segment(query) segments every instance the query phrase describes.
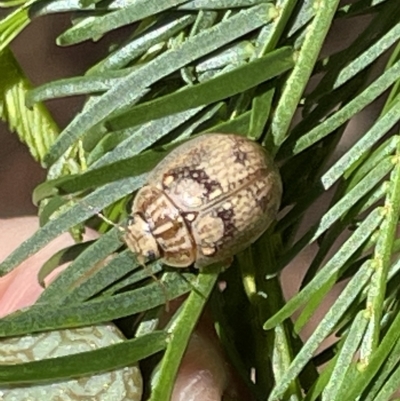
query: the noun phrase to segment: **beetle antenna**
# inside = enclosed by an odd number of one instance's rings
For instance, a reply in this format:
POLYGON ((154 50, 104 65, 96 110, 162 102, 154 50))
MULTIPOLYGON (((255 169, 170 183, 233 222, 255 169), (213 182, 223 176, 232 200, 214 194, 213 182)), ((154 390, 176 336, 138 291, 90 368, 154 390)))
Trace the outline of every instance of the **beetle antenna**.
POLYGON ((71 200, 75 200, 75 201, 80 203, 89 210, 93 211, 96 215, 98 217, 103 221, 109 225, 116 228, 121 232, 125 232, 126 231, 125 227, 120 224, 116 223, 109 219, 100 211, 99 211, 94 207, 88 203, 87 203, 85 199, 77 199, 70 195, 66 196, 71 200))
POLYGON ((125 232, 127 230, 120 224, 116 223, 109 219, 101 212, 96 210, 93 206, 89 205, 86 206, 91 210, 94 211, 97 216, 98 217, 106 223, 116 228, 121 232, 125 232))
POLYGON ((164 294, 165 302, 165 309, 167 313, 168 313, 170 309, 169 306, 169 302, 167 289, 165 285, 156 275, 147 264, 143 263, 141 263, 141 265, 148 275, 150 277, 159 285, 164 294))

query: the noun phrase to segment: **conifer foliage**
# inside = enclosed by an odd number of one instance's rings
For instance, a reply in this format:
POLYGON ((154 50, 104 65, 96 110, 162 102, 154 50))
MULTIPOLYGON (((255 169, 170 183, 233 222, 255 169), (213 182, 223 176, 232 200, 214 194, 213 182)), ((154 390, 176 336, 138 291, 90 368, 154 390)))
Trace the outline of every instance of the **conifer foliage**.
MULTIPOLYGON (((48 172, 46 181, 37 187, 32 197, 40 210, 41 228, 0 264, 0 275, 6 274, 63 232, 70 231, 78 240, 85 225, 95 226, 101 234, 97 241, 67 248, 47 261, 40 272, 40 281, 66 259, 73 262, 44 292, 38 304, 0 320, 1 338, 69 327, 80 327, 134 315, 137 338, 147 336, 147 342, 129 340, 107 358, 86 358, 84 373, 113 369, 163 351, 156 379, 152 381, 150 395, 152 401, 168 401, 177 369, 191 333, 207 301, 212 311, 218 334, 231 360, 257 400, 345 400, 382 401, 391 399, 400 385, 400 323, 399 286, 400 272, 398 226, 400 207, 400 58, 400 9, 398 0, 271 0, 2 0, 0 7, 9 8, 0 21, 0 116, 48 172), (274 156, 282 174, 284 193, 278 221, 253 245, 236 257, 230 268, 221 273, 220 264, 202 272, 169 270, 156 261, 143 270, 131 253, 123 248, 118 228, 105 221, 123 224, 132 195, 143 183, 147 173, 178 142, 204 132, 230 132, 245 135, 263 145, 274 156), (57 13, 70 13, 73 24, 55 40, 60 47, 88 41, 97 41, 115 29, 125 27, 109 54, 88 69, 84 75, 58 80, 33 88, 12 51, 12 41, 34 19, 57 13), (279 273, 312 245, 317 250, 295 296, 284 299, 279 273), (85 94, 85 107, 60 131, 46 108, 49 99, 85 94), (360 17, 367 21, 347 46, 328 55, 323 50, 330 27, 347 19, 349 24, 360 17), (350 120, 380 97, 378 117, 345 151, 337 152, 350 120), (299 334, 338 282, 343 289, 308 338, 300 339, 299 334), (187 293, 188 297, 163 330, 156 330, 149 323, 167 302, 187 293), (331 200, 321 209, 314 205, 329 191, 331 200), (333 343, 320 353, 320 346, 334 333, 333 343), (226 281, 226 291, 217 291, 216 280, 226 281), (108 219, 98 219, 100 210, 108 219)), ((36 362, 34 370, 28 363, 12 368, 0 365, 0 382, 12 384, 70 377, 75 356, 68 356, 55 374, 49 361, 36 362)))

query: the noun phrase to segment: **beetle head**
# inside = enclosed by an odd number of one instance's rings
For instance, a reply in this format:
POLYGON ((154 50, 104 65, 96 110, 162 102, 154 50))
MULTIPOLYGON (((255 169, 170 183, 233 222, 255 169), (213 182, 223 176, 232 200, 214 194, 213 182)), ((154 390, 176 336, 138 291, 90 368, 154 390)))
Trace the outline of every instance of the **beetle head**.
POLYGON ((142 265, 144 265, 146 261, 149 262, 156 260, 160 257, 160 252, 156 240, 151 232, 148 224, 144 218, 138 213, 134 213, 129 219, 124 236, 124 240, 128 247, 135 255, 138 261, 142 265))

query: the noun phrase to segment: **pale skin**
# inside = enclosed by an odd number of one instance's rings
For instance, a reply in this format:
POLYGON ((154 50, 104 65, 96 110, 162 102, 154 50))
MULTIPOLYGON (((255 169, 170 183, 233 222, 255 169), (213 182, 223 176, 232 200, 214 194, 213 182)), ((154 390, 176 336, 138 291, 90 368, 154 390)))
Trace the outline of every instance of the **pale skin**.
MULTIPOLYGON (((171 401, 220 401, 224 393, 229 389, 229 395, 234 397, 239 391, 236 384, 238 380, 232 377, 231 369, 219 345, 210 320, 204 316, 193 335, 181 365, 176 381, 171 401)), ((37 281, 37 274, 42 264, 52 255, 59 250, 74 243, 69 234, 63 234, 39 252, 28 259, 10 273, 0 279, 0 317, 32 304, 37 300, 43 290, 37 281)), ((0 219, 0 262, 24 241, 32 235, 38 227, 38 219, 34 217, 22 217, 9 219, 0 219)), ((95 239, 98 235, 92 230, 88 230, 85 236, 85 240, 95 239)), ((63 266, 46 280, 47 285, 59 273, 63 266)), ((240 399, 249 399, 241 394, 240 399)))

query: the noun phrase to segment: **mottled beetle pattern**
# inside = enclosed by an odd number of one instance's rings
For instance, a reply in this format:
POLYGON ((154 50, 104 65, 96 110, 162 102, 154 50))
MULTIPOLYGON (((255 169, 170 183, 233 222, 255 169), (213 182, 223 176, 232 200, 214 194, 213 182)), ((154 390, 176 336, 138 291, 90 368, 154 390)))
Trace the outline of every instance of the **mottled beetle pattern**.
POLYGON ((280 175, 271 158, 260 145, 242 136, 230 134, 206 134, 188 141, 172 151, 149 173, 146 185, 140 189, 134 200, 131 217, 124 235, 124 239, 127 245, 137 256, 140 263, 160 258, 167 265, 177 267, 187 267, 194 263, 199 268, 229 258, 251 244, 265 231, 276 216, 280 203, 282 188, 280 175))

